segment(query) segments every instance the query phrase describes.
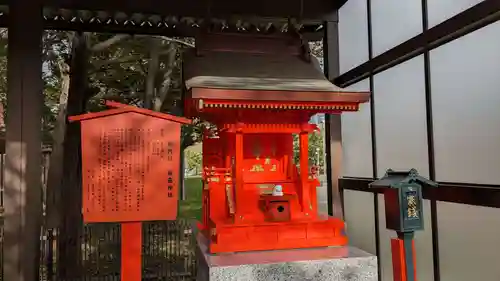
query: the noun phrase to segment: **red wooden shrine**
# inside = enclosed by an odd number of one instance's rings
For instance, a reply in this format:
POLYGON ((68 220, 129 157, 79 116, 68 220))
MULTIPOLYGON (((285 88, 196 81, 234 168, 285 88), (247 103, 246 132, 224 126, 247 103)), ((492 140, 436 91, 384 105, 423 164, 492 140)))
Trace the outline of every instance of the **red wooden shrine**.
POLYGON ((180 160, 180 125, 192 122, 188 119, 112 102, 105 103, 115 109, 69 117, 70 121, 80 121, 82 136, 82 208, 84 223, 122 222, 122 281, 140 281, 142 268, 142 221, 163 220, 175 220, 177 216, 178 202, 178 187, 180 160))
POLYGON ((210 49, 211 44, 197 44, 198 52, 186 56, 184 70, 187 89, 186 112, 190 117, 199 117, 212 123, 218 128, 214 131, 206 130, 203 141, 204 186, 203 191, 203 216, 199 226, 202 231, 210 240, 210 253, 334 246, 346 245, 348 241, 344 231, 344 223, 341 219, 318 214, 316 189, 320 184, 316 176, 316 169, 312 169, 308 160, 308 135, 317 130, 316 126, 308 123, 312 115, 319 113, 339 114, 344 111, 357 111, 360 103, 368 101, 369 93, 344 92, 325 79, 323 74, 290 43, 290 39, 284 40, 278 38, 266 48, 264 40, 255 39, 255 54, 245 43, 245 49, 239 53, 239 38, 219 35, 218 42, 225 36, 225 49, 210 49), (297 134, 300 142, 300 163, 294 163, 293 134, 297 134), (276 48, 282 43, 282 53, 276 48))

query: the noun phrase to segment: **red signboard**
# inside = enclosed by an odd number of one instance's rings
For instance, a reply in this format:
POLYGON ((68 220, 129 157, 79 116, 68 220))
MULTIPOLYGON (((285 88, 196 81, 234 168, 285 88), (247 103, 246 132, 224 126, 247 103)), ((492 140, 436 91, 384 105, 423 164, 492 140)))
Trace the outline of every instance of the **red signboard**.
POLYGON ((113 103, 112 105, 121 107, 101 112, 71 117, 72 121, 81 121, 82 141, 83 215, 84 222, 122 222, 164 220, 175 220, 177 215, 180 150, 180 123, 189 123, 188 119, 158 113, 143 109, 113 103))
POLYGON ((140 281, 142 277, 141 261, 142 245, 142 221, 161 220, 175 220, 177 216, 178 200, 178 187, 180 159, 180 124, 188 124, 192 122, 188 119, 112 102, 106 104, 116 109, 70 117, 70 121, 81 121, 82 140, 83 218, 86 223, 101 222, 122 222, 122 256, 121 281, 140 281))

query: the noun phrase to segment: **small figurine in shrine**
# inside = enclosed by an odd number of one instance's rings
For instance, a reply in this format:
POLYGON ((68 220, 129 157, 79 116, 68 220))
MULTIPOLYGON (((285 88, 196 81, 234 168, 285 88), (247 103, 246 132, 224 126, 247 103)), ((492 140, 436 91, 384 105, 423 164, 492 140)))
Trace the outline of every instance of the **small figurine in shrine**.
POLYGON ((274 196, 283 196, 283 192, 282 188, 283 189, 281 185, 278 185, 274 186, 274 188, 272 194, 274 196))
POLYGON ((226 36, 224 49, 210 43, 210 35, 196 44, 197 52, 185 53, 184 70, 185 85, 188 91, 185 100, 185 112, 188 117, 197 117, 216 125, 217 139, 206 134, 203 140, 203 164, 205 168, 203 195, 203 217, 199 227, 209 240, 210 253, 336 246, 347 244, 343 220, 318 213, 316 189, 320 184, 309 162, 309 134, 318 130, 317 126, 309 123, 311 116, 318 113, 339 114, 343 111, 358 111, 359 104, 369 100, 369 92, 344 92, 327 80, 311 61, 303 59, 300 44, 293 38, 255 38, 255 51, 246 46, 243 52, 238 41, 238 35, 219 35, 218 38, 226 36), (299 162, 294 164, 294 133, 299 136, 299 162))

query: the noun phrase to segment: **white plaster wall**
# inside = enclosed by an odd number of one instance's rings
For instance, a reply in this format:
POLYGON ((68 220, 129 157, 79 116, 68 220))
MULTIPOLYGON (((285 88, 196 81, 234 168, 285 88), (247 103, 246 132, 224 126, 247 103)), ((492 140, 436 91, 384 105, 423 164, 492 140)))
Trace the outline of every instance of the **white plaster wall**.
MULTIPOLYGON (((371 139, 371 130, 370 103, 360 105, 360 110, 356 112, 343 113, 342 118, 343 164, 343 176, 366 177, 371 178, 373 174, 371 139)), ((366 0, 350 0, 339 10, 340 62, 340 72, 343 73, 355 67, 368 60, 368 38, 367 5, 366 0)), ((344 198, 345 217, 350 244, 371 253, 375 254, 375 232, 374 203, 373 194, 345 190, 344 198)), ((368 80, 364 80, 348 88, 354 91, 369 91, 369 85, 368 80)))
MULTIPOLYGON (((478 183, 483 184, 500 184, 500 97, 499 93, 500 81, 498 74, 500 70, 500 23, 494 23, 437 49, 431 52, 431 64, 436 168, 437 179, 441 181, 478 183)), ((477 279, 479 274, 481 280, 500 280, 500 269, 497 265, 500 244, 493 242, 500 234, 500 213, 499 209, 438 202, 438 216, 441 274, 441 281, 467 281, 477 279)))
MULTIPOLYGON (((372 177, 371 142, 370 109, 369 103, 361 105, 359 112, 345 113, 342 116, 343 157, 343 175, 355 177, 372 177)), ((340 40, 339 44, 340 60, 340 72, 343 73, 355 67, 368 60, 368 34, 367 11, 367 4, 366 0, 350 0, 339 10, 339 32, 340 40)), ((357 83, 347 89, 358 91, 369 91, 369 85, 368 80, 357 83)))
MULTIPOLYGON (((430 52, 436 171, 437 180, 442 181, 499 185, 500 181, 500 58, 500 23, 495 23, 430 52)), ((423 58, 420 56, 374 76, 374 87, 378 176, 382 176, 387 168, 403 169, 416 168, 423 176, 429 176, 428 168, 423 58)), ((500 210, 452 203, 438 202, 438 215, 441 277, 441 281, 500 280, 500 269, 496 262, 500 246, 495 242, 500 233, 500 210)), ((371 0, 374 56, 377 55, 422 32, 421 0, 371 0)), ((344 176, 370 177, 371 149, 369 145, 369 108, 358 113, 343 116, 344 151, 345 157, 351 156, 357 160, 345 160, 344 176), (365 136, 365 141, 358 139, 365 136)), ((361 0, 340 11, 340 20, 344 19, 344 27, 340 23, 341 63, 341 73, 346 71, 363 62, 364 53, 359 45, 364 43, 360 34, 366 35, 366 30, 361 28, 366 12, 361 8, 366 2, 361 0)), ((352 191, 345 191, 346 219, 353 243, 368 251, 374 251, 374 237, 364 233, 374 228, 371 213, 373 195, 352 191), (369 218, 361 217, 364 212, 369 218)), ((418 280, 433 280, 432 235, 430 212, 430 203, 426 200, 424 205, 425 231, 418 232, 416 238, 418 280)), ((429 25, 433 26, 480 2, 480 0, 428 0, 429 16, 429 25)), ((392 267, 390 247, 390 240, 396 234, 385 229, 384 197, 378 194, 382 281, 392 281, 392 267)), ((359 89, 367 89, 367 80, 353 86, 359 89)))
POLYGON ((374 200, 374 194, 365 192, 346 190, 344 192, 344 206, 346 226, 350 244, 372 254, 376 254, 375 225, 374 200))
MULTIPOLYGON (((371 6, 373 41, 373 51, 375 56, 384 52, 417 35, 422 32, 422 13, 421 0, 371 0, 371 6)), ((429 0, 432 1, 441 1, 439 0, 429 0)))
POLYGON ((485 184, 500 184, 500 78, 500 22, 497 22, 443 46, 431 52, 431 65, 435 148, 436 176, 439 181, 461 182, 485 184))
POLYGON ((343 73, 367 61, 368 59, 368 32, 367 9, 367 0, 349 0, 339 11, 339 35, 340 41, 339 39, 340 65, 340 72, 343 73))
MULTIPOLYGON (((342 114, 342 132, 343 154, 343 175, 349 177, 363 177, 372 178, 373 176, 372 146, 371 141, 372 140, 371 129, 370 103, 361 104, 358 112, 347 112, 342 114)), ((365 89, 368 84, 368 81, 362 81, 350 89, 365 89)))
POLYGON ((483 1, 484 0, 428 0, 428 20, 429 28, 440 23, 473 6, 483 1))
POLYGON ((500 210, 495 208, 490 208, 443 202, 438 202, 437 214, 438 215, 440 258, 441 281, 493 281, 500 280, 500 268, 498 265, 498 257, 500 250, 500 245, 497 241, 500 234, 500 210))
POLYGON ((418 170, 420 174, 427 177, 429 173, 428 160, 426 117, 424 67, 423 57, 420 56, 374 76, 375 123, 376 127, 375 132, 377 147, 378 177, 384 176, 386 170, 390 168, 396 170, 407 170, 414 168, 418 170))

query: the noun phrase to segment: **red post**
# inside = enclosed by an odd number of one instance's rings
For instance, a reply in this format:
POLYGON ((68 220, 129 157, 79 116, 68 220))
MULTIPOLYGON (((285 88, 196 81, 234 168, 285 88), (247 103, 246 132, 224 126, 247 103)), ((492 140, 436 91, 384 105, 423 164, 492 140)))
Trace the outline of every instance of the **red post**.
MULTIPOLYGON (((392 262, 393 264, 393 281, 407 281, 408 279, 406 272, 407 272, 406 267, 405 248, 403 239, 393 238, 395 239, 391 239, 392 262)), ((414 278, 413 280, 417 281, 416 276, 416 261, 415 248, 414 241, 412 241, 413 259, 414 267, 413 265, 414 273, 413 271, 414 278)))
POLYGON ((311 211, 310 207, 311 201, 310 197, 309 178, 308 180, 309 174, 309 156, 308 152, 309 142, 309 136, 307 132, 301 132, 299 136, 299 143, 300 147, 299 151, 300 157, 300 174, 302 190, 301 191, 301 202, 302 210, 307 213, 311 211))
POLYGON ((121 239, 122 237, 121 246, 121 281, 141 281, 142 277, 142 222, 128 222, 121 224, 121 239))

